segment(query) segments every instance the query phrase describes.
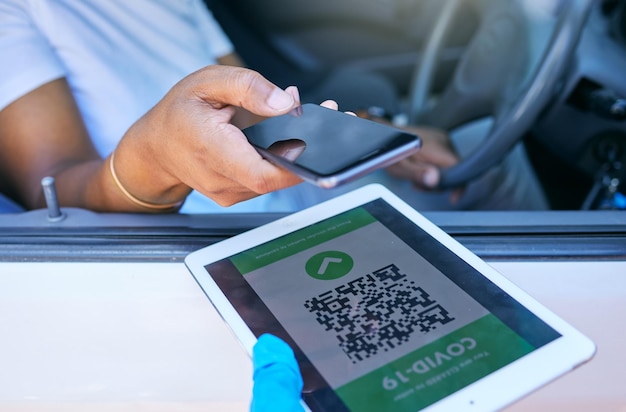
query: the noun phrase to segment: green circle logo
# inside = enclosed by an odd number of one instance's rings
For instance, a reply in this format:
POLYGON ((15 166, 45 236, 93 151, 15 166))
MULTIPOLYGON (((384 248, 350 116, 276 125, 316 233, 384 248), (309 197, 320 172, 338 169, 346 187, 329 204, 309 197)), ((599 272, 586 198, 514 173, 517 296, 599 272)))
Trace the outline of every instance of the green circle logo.
POLYGON ((338 251, 326 251, 315 255, 306 262, 305 269, 308 275, 316 279, 325 280, 331 280, 339 278, 348 274, 353 267, 354 263, 352 258, 346 253, 338 251))

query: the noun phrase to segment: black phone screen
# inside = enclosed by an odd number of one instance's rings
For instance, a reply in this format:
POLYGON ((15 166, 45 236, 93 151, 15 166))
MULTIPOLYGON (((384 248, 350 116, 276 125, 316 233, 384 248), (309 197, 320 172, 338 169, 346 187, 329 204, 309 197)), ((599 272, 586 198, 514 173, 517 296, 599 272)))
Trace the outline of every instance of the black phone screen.
POLYGON ((419 147, 419 138, 394 127, 385 125, 313 104, 305 104, 284 115, 267 119, 243 131, 250 143, 259 149, 262 154, 272 154, 271 159, 281 158, 285 164, 290 164, 320 177, 336 176, 348 172, 343 178, 349 178, 353 176, 349 171, 354 169, 356 174, 362 174, 410 152, 419 147))

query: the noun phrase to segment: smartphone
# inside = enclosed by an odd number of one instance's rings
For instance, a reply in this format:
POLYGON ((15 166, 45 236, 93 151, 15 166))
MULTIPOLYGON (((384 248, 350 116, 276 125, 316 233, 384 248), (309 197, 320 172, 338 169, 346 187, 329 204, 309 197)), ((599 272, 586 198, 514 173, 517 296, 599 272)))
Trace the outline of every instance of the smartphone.
POLYGON ((249 142, 268 160, 279 166, 289 170, 307 181, 323 188, 332 188, 356 179, 375 170, 389 165, 415 152, 421 145, 420 137, 397 128, 313 104, 305 104, 284 115, 270 118, 243 130, 249 142))

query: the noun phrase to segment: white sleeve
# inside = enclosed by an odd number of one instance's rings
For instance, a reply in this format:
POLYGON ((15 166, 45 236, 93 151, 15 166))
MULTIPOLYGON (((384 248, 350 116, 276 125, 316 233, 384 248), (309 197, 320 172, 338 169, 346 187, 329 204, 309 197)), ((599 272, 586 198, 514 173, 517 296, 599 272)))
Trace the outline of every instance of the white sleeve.
POLYGON ((65 76, 66 71, 47 40, 38 29, 32 14, 33 6, 30 1, 22 0, 0 0, 0 63, 0 110, 23 95, 50 81, 65 76))
POLYGON ((199 27, 208 42, 208 46, 216 59, 231 53, 234 51, 234 47, 230 40, 224 32, 210 10, 204 5, 202 1, 196 1, 198 12, 197 14, 199 27))

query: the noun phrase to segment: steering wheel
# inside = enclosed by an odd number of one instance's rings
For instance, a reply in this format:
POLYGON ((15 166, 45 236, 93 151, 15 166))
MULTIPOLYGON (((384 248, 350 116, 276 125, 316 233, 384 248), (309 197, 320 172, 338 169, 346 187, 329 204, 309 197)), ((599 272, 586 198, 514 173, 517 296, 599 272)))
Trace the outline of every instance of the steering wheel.
POLYGON ((555 0, 551 2, 550 19, 540 19, 528 9, 529 0, 485 0, 472 3, 477 9, 480 16, 480 24, 444 90, 434 104, 428 104, 434 89, 433 79, 439 68, 439 62, 447 35, 453 30, 455 18, 468 2, 464 0, 444 0, 439 17, 427 41, 423 57, 414 73, 409 105, 409 120, 411 124, 431 125, 448 131, 477 119, 492 116, 492 127, 480 145, 453 167, 442 170, 439 188, 444 189, 460 186, 477 177, 503 159, 532 125, 543 109, 555 95, 575 52, 578 41, 594 0, 555 0))

